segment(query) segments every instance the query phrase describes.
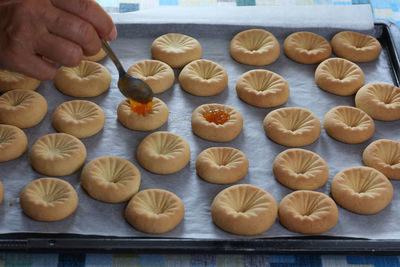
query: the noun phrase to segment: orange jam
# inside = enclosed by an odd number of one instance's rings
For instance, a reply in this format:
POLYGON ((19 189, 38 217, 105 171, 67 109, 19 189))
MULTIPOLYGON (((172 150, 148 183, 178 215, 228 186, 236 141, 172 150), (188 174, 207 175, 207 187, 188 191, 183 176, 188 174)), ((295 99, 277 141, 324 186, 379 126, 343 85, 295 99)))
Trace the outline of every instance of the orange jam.
POLYGON ((230 116, 229 114, 222 110, 216 109, 214 110, 210 110, 203 114, 204 117, 208 122, 217 124, 218 125, 223 124, 229 120, 230 116))
POLYGON ((142 103, 129 99, 130 105, 131 110, 136 113, 139 114, 146 114, 152 111, 152 106, 153 102, 143 103, 142 103))

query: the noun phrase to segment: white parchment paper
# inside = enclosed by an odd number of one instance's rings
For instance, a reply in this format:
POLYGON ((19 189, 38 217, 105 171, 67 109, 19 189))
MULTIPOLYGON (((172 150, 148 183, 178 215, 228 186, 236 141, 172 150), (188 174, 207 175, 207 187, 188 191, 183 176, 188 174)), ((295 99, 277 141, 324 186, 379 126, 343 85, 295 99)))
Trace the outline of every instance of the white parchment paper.
MULTIPOLYGON (((235 86, 236 81, 241 74, 256 67, 239 64, 229 56, 229 43, 234 34, 249 27, 244 25, 184 25, 156 24, 139 25, 119 25, 119 38, 112 42, 112 46, 126 68, 140 60, 151 59, 150 47, 153 40, 161 34, 174 31, 189 34, 199 40, 203 48, 203 58, 215 61, 228 71, 229 83, 226 89, 218 95, 209 97, 200 97, 191 95, 183 91, 176 80, 172 88, 156 96, 168 105, 170 112, 168 122, 158 130, 173 132, 185 138, 190 145, 191 151, 191 159, 189 164, 179 172, 169 175, 160 175, 152 174, 142 168, 137 162, 136 149, 141 140, 150 133, 130 130, 122 126, 117 119, 117 107, 123 98, 116 86, 118 77, 117 71, 108 57, 100 62, 112 72, 112 81, 110 90, 100 96, 88 99, 98 104, 104 109, 106 116, 105 128, 94 136, 82 139, 88 151, 87 162, 97 157, 108 155, 121 157, 130 160, 140 169, 142 176, 141 190, 151 188, 160 188, 172 191, 183 199, 186 213, 184 219, 176 229, 158 236, 164 237, 229 239, 247 238, 226 233, 213 224, 210 214, 210 205, 217 193, 231 185, 217 185, 205 182, 196 175, 195 162, 197 155, 203 150, 212 146, 228 146, 237 148, 243 151, 249 159, 250 167, 247 175, 236 183, 248 183, 264 188, 279 202, 284 196, 293 191, 277 183, 272 172, 272 163, 276 155, 288 148, 273 142, 266 137, 262 123, 265 116, 274 109, 264 109, 251 106, 241 101, 236 95, 235 86), (243 130, 235 140, 227 143, 216 143, 200 139, 192 133, 190 121, 192 111, 198 106, 206 103, 220 103, 232 106, 241 112, 244 119, 243 130)), ((126 204, 110 204, 97 201, 89 197, 80 184, 80 170, 69 176, 61 177, 72 184, 78 193, 80 202, 77 211, 63 221, 48 223, 34 221, 23 214, 18 201, 19 194, 23 187, 33 180, 44 176, 32 170, 26 153, 18 159, 0 164, 0 177, 5 187, 5 200, 0 206, 0 233, 27 232, 52 233, 72 233, 88 235, 121 236, 137 237, 152 236, 135 230, 125 220, 123 215, 126 204)), ((260 68, 276 72, 287 80, 291 89, 289 100, 282 107, 305 107, 314 112, 321 121, 328 110, 338 105, 347 105, 354 106, 354 97, 337 96, 323 91, 315 85, 314 74, 317 65, 307 65, 296 63, 287 58, 282 52, 280 57, 275 63, 260 68)), ((323 235, 381 239, 400 239, 400 199, 399 195, 400 183, 392 180, 394 188, 394 199, 387 208, 375 215, 357 215, 339 207, 339 224, 323 235)), ((377 128, 372 139, 361 144, 352 145, 339 142, 329 137, 323 129, 319 139, 314 143, 304 148, 316 152, 327 161, 330 173, 330 179, 319 191, 329 195, 331 178, 339 171, 349 167, 362 165, 362 151, 368 144, 377 139, 386 138, 400 141, 400 121, 390 122, 375 121, 377 128)), ((74 99, 59 92, 54 86, 52 81, 42 83, 37 91, 45 96, 49 105, 48 114, 40 124, 25 130, 29 140, 29 148, 42 135, 56 132, 51 123, 51 116, 57 106, 65 101, 74 99)), ((375 82, 393 83, 387 54, 385 49, 377 61, 359 64, 365 73, 366 83, 375 82)), ((257 237, 275 237, 300 236, 280 226, 278 218, 270 229, 257 237)), ((325 36, 329 41, 334 32, 327 30, 325 36)), ((276 33, 281 46, 285 35, 276 33)), ((179 70, 175 70, 175 74, 179 75, 179 70)))

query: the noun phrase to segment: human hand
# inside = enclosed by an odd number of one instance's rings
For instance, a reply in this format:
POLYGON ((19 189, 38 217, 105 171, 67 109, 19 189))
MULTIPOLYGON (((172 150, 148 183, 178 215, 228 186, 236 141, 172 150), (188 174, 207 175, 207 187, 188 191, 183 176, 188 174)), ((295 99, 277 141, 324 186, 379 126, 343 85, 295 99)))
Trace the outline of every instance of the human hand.
POLYGON ((77 66, 84 55, 88 56, 96 54, 101 48, 101 38, 110 41, 115 39, 117 34, 115 26, 110 17, 94 0, 21 0, 16 3, 12 3, 8 0, 0 0, 0 68, 22 73, 40 80, 48 80, 53 78, 57 69, 56 63, 67 66, 77 66))

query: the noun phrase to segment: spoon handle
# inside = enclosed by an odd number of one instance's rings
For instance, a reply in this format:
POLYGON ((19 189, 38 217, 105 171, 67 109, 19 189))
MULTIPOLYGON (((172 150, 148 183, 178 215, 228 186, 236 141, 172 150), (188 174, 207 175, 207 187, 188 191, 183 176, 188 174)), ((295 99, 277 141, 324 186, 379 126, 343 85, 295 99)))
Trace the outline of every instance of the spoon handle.
POLYGON ((121 63, 115 54, 107 41, 103 40, 102 41, 102 45, 104 50, 106 50, 107 54, 108 54, 118 70, 120 76, 122 77, 126 73, 121 63))

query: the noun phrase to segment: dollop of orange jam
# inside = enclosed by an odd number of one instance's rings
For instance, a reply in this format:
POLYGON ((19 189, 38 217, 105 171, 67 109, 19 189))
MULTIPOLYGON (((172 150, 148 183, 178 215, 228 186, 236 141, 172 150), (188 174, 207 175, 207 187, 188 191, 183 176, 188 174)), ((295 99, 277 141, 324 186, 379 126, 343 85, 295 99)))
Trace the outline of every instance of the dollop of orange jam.
POLYGON ((218 125, 223 124, 229 120, 230 116, 229 114, 222 110, 216 109, 214 110, 210 110, 203 114, 204 118, 209 122, 214 123, 218 125))
POLYGON ((152 111, 152 106, 153 102, 143 103, 138 102, 130 99, 129 101, 130 103, 130 107, 132 111, 138 114, 146 114, 152 111))

